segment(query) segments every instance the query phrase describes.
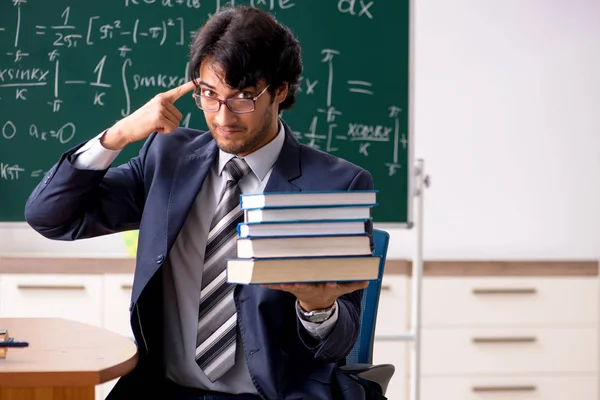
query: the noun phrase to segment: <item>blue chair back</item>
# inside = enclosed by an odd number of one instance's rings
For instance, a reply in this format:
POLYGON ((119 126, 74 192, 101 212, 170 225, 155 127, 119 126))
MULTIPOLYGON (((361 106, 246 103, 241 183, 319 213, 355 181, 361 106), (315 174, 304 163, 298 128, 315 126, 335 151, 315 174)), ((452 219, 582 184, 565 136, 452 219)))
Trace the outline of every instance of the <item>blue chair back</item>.
POLYGON ((374 248, 373 255, 380 258, 378 279, 370 281, 368 287, 364 290, 361 307, 361 329, 357 340, 353 348, 346 359, 346 364, 354 364, 358 363, 365 364, 371 364, 372 362, 375 327, 382 280, 384 272, 385 265, 389 241, 389 233, 376 229, 372 229, 372 236, 374 243, 374 248))

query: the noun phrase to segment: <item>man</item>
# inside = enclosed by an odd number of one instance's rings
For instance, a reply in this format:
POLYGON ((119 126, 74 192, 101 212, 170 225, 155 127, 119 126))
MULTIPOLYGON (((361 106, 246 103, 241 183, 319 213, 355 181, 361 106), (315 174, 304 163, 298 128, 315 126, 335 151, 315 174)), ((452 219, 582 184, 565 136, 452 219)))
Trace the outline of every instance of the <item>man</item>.
POLYGON ((225 10, 213 16, 197 34, 190 48, 190 82, 161 94, 90 141, 66 152, 30 196, 26 206, 26 219, 31 226, 46 237, 59 240, 74 240, 139 228, 139 241, 131 307, 131 324, 140 354, 136 369, 120 379, 108 398, 113 399, 142 399, 156 396, 166 399, 364 399, 366 394, 358 381, 340 372, 337 365, 344 360, 357 339, 360 322, 360 302, 365 283, 302 285, 238 286, 225 283, 225 259, 235 254, 235 225, 242 220, 238 203, 239 193, 333 190, 364 190, 374 188, 370 173, 350 163, 298 143, 288 126, 278 118, 279 112, 293 106, 302 68, 299 44, 288 29, 278 24, 269 14, 253 8, 242 7, 225 10), (173 103, 190 92, 197 106, 203 110, 210 133, 177 127, 183 117, 173 103), (109 167, 122 148, 141 139, 146 141, 138 156, 116 168, 109 167))

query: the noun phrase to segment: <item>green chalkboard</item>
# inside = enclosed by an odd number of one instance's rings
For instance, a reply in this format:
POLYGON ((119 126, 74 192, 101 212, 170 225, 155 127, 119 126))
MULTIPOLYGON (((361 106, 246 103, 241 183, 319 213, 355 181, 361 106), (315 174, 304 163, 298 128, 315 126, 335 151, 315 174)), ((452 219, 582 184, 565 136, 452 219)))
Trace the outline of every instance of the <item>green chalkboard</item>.
MULTIPOLYGON (((183 83, 186 79, 190 37, 212 13, 235 2, 222 0, 5 0, 0 2, 0 221, 23 221, 26 198, 63 151, 92 137, 141 106, 157 93, 183 83)), ((409 0, 238 0, 233 5, 248 4, 271 12, 295 33, 303 48, 304 71, 296 106, 282 114, 302 142, 354 162, 370 171, 379 190, 379 206, 373 210, 374 222, 408 223, 412 221, 410 202, 412 163, 412 139, 409 127, 409 15, 409 0)), ((195 107, 191 97, 178 100, 176 105, 185 117, 181 125, 206 130, 203 113, 195 107)), ((117 160, 117 165, 137 154, 142 143, 125 148, 117 160)))

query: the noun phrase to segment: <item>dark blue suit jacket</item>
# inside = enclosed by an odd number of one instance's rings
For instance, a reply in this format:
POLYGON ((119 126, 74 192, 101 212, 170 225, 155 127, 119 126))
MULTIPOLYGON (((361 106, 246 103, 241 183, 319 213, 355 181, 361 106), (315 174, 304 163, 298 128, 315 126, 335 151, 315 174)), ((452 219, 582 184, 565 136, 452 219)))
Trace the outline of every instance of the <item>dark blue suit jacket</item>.
MULTIPOLYGON (((139 228, 139 241, 131 303, 131 324, 139 351, 139 361, 135 370, 122 378, 110 395, 110 399, 141 399, 145 394, 156 395, 164 388, 165 377, 162 330, 162 266, 218 153, 218 149, 210 133, 181 128, 168 135, 151 134, 137 157, 118 167, 100 171, 78 170, 71 163, 72 155, 81 145, 65 153, 33 192, 26 204, 26 221, 38 232, 48 238, 60 240, 75 240, 139 228)), ((305 332, 294 311, 295 297, 289 293, 248 285, 238 285, 234 291, 244 351, 252 380, 264 399, 306 400, 337 399, 360 400, 366 398, 362 386, 354 379, 340 372, 336 366, 343 361, 355 343, 359 331, 362 290, 339 297, 339 320, 326 340, 317 341, 305 332)), ((332 190, 364 190, 373 188, 372 178, 368 172, 351 163, 299 143, 284 122, 286 138, 266 187, 265 192, 286 192, 332 190)))

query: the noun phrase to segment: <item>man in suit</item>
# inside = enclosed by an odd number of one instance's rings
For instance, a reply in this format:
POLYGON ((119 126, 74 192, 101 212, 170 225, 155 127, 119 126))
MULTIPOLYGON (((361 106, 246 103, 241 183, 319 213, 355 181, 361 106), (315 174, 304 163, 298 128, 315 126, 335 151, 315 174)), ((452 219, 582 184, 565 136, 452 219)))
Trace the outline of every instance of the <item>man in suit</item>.
POLYGON ((131 305, 131 325, 139 351, 139 362, 134 370, 119 380, 108 399, 141 399, 157 396, 166 399, 282 399, 287 400, 366 399, 367 388, 338 369, 357 339, 360 322, 360 302, 366 283, 247 286, 226 284, 225 259, 235 254, 235 225, 243 219, 238 203, 239 193, 373 189, 370 173, 348 162, 300 144, 278 113, 293 106, 302 68, 299 42, 267 13, 246 6, 218 12, 198 32, 190 48, 190 82, 161 94, 93 139, 66 152, 29 197, 26 207, 26 220, 40 234, 56 240, 74 240, 139 229, 139 241, 131 305), (191 91, 195 103, 204 112, 209 132, 178 128, 182 116, 173 103, 191 91), (110 165, 127 144, 146 140, 138 156, 117 168, 110 165))

